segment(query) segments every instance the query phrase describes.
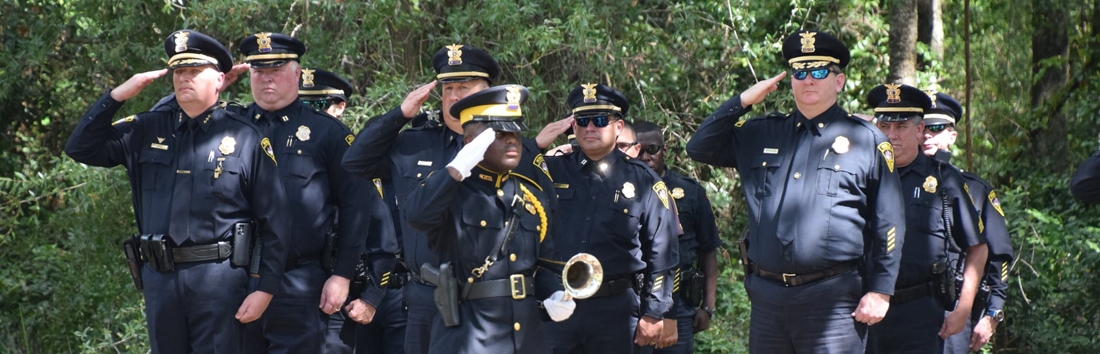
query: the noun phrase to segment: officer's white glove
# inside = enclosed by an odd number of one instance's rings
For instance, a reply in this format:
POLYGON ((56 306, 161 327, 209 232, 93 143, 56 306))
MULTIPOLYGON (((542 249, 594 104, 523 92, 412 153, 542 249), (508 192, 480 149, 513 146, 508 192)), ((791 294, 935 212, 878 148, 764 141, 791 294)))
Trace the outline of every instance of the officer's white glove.
POLYGON ((495 131, 491 128, 487 128, 459 151, 456 156, 447 166, 455 169, 464 179, 470 176, 471 170, 484 158, 484 154, 488 148, 495 140, 495 131))
POLYGON ((564 300, 563 302, 564 292, 560 290, 553 293, 550 297, 543 301, 543 305, 552 320, 556 322, 560 322, 566 320, 573 314, 576 304, 572 299, 564 300))

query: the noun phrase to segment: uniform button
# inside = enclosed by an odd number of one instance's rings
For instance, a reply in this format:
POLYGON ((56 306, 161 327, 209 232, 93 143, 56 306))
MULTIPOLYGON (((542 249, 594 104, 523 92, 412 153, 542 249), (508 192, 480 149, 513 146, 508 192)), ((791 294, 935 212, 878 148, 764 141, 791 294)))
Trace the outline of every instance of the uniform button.
POLYGON ((628 209, 623 209, 624 214, 628 214, 628 209))
POLYGON ((592 219, 590 217, 586 217, 585 219, 586 221, 590 221, 592 219))
POLYGON ((483 219, 480 223, 480 226, 485 227, 487 224, 488 223, 484 220, 483 219))
POLYGON ((841 166, 837 165, 834 165, 834 170, 839 170, 839 167, 841 166))
POLYGON ((594 195, 590 198, 593 200, 597 199, 596 198, 596 196, 594 195))
POLYGON ((541 225, 537 225, 536 228, 536 230, 541 231, 541 225))
POLYGON ((766 160, 765 162, 762 162, 762 166, 766 166, 767 164, 766 160))
POLYGON ((302 153, 302 151, 301 150, 297 150, 297 154, 301 155, 302 153))
POLYGON ((821 128, 825 127, 824 126, 824 124, 822 123, 818 123, 818 127, 821 128))
POLYGON ((515 322, 514 325, 514 330, 516 331, 520 331, 521 327, 520 323, 519 322, 515 322))
POLYGON ((512 253, 509 257, 510 261, 515 262, 517 258, 516 254, 512 253))
POLYGON ((794 179, 799 179, 801 177, 801 173, 799 172, 795 172, 793 176, 794 179))
POLYGON ((503 197, 504 195, 504 194, 503 190, 498 189, 496 192, 497 196, 499 197, 503 197))
POLYGON ((417 173, 416 177, 419 178, 420 178, 422 174, 421 173, 417 173))

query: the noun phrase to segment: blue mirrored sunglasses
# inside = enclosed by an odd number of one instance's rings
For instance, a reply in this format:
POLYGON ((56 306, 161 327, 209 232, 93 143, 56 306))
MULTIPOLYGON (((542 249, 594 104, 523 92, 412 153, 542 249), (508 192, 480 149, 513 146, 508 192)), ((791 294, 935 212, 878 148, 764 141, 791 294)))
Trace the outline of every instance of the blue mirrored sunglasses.
POLYGON ((948 126, 949 125, 943 124, 939 124, 937 125, 926 125, 925 129, 930 132, 937 133, 945 130, 948 126))
POLYGON ((803 80, 807 77, 807 73, 815 79, 823 79, 827 77, 832 70, 828 68, 817 68, 819 69, 801 70, 796 70, 792 72, 792 77, 797 80, 803 80))
POLYGON ((595 116, 575 117, 575 120, 578 126, 583 127, 587 127, 590 122, 594 123, 596 128, 600 128, 608 126, 612 120, 612 117, 608 115, 598 115, 600 116, 595 116))

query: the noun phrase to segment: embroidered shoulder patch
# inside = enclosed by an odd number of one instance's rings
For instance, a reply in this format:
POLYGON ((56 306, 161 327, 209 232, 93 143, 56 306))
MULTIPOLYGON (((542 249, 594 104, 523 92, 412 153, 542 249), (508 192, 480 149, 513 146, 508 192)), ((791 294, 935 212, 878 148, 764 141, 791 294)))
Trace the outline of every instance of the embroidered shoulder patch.
POLYGON ((535 156, 533 160, 533 165, 540 169, 551 181, 553 180, 548 170, 548 167, 542 154, 540 154, 535 156))
POLYGON ((652 188, 657 195, 662 204, 666 209, 670 208, 669 204, 667 187, 663 181, 658 181, 660 182, 655 183, 652 188))
POLYGON ((351 146, 355 138, 355 136, 351 134, 348 134, 345 138, 346 143, 350 146, 351 146))
POLYGON ((883 157, 887 165, 889 172, 894 173, 894 153, 891 142, 883 142, 878 145, 878 149, 883 157))
POLYGON ((261 141, 261 146, 263 150, 270 159, 277 165, 277 161, 274 154, 272 146, 269 139, 265 137, 261 141))
POLYGON ((1003 217, 1005 216, 1005 215, 997 197, 994 191, 991 190, 989 194, 988 193, 988 198, 991 204, 998 213, 1003 217))

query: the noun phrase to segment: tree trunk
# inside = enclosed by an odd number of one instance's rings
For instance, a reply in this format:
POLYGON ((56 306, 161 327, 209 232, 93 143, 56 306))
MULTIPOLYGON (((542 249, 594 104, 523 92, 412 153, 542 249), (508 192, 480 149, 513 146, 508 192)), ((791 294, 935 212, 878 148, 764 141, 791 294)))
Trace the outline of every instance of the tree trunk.
POLYGON ((901 83, 915 85, 916 62, 917 20, 917 7, 916 0, 890 0, 888 4, 888 17, 890 25, 889 34, 889 69, 888 82, 901 83))
POLYGON ((931 53, 931 58, 919 57, 919 64, 922 69, 927 68, 931 63, 931 61, 942 62, 944 57, 944 37, 942 15, 943 0, 917 0, 918 12, 918 42, 928 45, 931 53))
POLYGON ((1051 98, 1061 92, 1067 84, 1069 67, 1068 63, 1069 45, 1067 23, 1069 23, 1069 14, 1061 0, 1032 0, 1033 12, 1032 22, 1034 29, 1032 36, 1032 69, 1035 79, 1031 91, 1031 100, 1032 108, 1040 122, 1045 121, 1045 125, 1038 128, 1032 133, 1036 150, 1036 158, 1051 165, 1049 167, 1055 171, 1060 171, 1068 168, 1068 159, 1046 158, 1056 156, 1066 156, 1067 148, 1064 140, 1067 132, 1066 118, 1060 104, 1051 98))

